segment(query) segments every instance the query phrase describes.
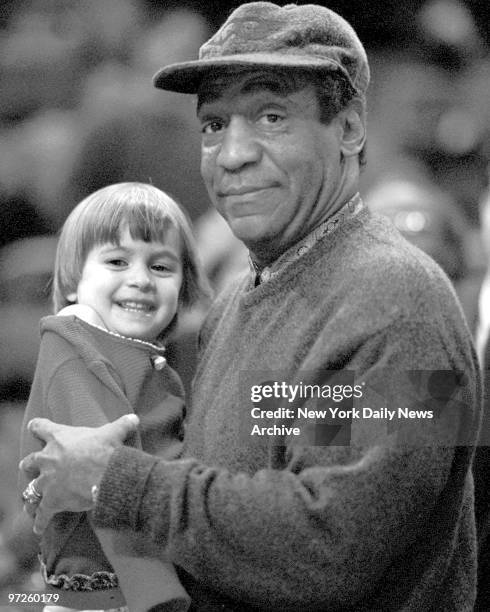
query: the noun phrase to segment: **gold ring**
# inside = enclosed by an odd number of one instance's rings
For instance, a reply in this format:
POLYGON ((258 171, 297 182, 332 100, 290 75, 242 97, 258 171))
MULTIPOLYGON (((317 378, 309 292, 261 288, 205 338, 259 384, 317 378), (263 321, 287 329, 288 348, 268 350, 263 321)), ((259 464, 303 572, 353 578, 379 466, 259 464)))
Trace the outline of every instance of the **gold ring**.
POLYGON ((29 482, 29 483, 24 491, 23 490, 22 497, 25 502, 31 504, 36 504, 40 502, 42 498, 42 494, 38 492, 36 488, 33 480, 29 482))

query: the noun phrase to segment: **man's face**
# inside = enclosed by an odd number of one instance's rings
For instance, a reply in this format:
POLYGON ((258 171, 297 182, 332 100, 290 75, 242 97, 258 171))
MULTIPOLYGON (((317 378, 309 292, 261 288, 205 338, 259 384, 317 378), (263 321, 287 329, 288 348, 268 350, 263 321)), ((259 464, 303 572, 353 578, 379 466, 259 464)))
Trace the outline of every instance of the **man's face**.
POLYGON ((231 74, 208 81, 200 91, 198 114, 202 130, 202 153, 201 172, 212 201, 222 216, 226 219, 235 235, 246 244, 259 260, 272 260, 312 230, 331 214, 331 210, 339 196, 342 185, 342 174, 340 145, 343 130, 337 117, 329 125, 321 124, 317 97, 312 85, 284 96, 284 80, 270 71, 254 71, 241 74, 231 74))

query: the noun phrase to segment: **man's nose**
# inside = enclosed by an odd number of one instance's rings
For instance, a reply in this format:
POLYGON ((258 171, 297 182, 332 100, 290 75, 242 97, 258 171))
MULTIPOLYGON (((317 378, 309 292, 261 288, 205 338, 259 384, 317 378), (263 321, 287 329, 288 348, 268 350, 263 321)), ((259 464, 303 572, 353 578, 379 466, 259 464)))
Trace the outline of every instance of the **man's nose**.
POLYGON ((245 165, 255 163, 260 159, 261 153, 261 148, 252 125, 244 117, 238 116, 233 116, 230 121, 224 132, 223 138, 221 142, 219 152, 216 159, 217 164, 227 170, 232 171, 237 170, 245 165))

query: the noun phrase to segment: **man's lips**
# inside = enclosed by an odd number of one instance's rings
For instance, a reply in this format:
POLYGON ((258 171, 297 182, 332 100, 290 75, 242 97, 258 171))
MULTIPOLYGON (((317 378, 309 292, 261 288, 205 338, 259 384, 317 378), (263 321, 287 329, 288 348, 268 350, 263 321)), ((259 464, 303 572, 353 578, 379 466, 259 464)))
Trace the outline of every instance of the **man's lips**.
POLYGON ((231 187, 225 188, 218 190, 217 194, 219 197, 240 196, 254 193, 267 190, 273 187, 273 185, 268 185, 264 186, 249 186, 231 187))

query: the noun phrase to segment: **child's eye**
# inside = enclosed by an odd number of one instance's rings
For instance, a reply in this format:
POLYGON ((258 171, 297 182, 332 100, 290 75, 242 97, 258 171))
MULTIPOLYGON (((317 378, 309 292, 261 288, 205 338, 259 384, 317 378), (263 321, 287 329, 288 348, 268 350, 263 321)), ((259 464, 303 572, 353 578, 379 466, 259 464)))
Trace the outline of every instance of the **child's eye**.
POLYGON ((125 260, 118 258, 112 258, 108 260, 107 259, 106 263, 111 266, 116 267, 123 267, 126 265, 127 265, 125 260))
POLYGON ((170 267, 166 264, 162 263, 156 263, 151 266, 153 270, 154 270, 157 272, 168 272, 170 271, 170 267))

